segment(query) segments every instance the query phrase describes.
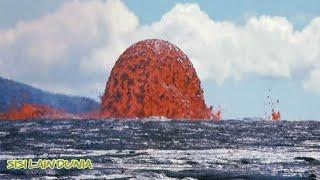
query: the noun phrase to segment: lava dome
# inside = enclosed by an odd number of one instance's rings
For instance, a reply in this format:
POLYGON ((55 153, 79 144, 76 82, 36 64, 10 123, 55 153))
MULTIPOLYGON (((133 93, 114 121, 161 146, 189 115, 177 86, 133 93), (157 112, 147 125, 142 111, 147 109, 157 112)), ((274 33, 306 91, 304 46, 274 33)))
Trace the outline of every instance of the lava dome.
POLYGON ((184 52, 176 46, 167 41, 155 39, 149 39, 137 42, 124 51, 117 60, 112 70, 106 85, 105 92, 101 99, 101 113, 102 117, 124 118, 142 118, 156 116, 166 117, 172 119, 208 119, 212 118, 211 109, 206 106, 203 95, 203 91, 200 85, 200 81, 192 64, 184 52))

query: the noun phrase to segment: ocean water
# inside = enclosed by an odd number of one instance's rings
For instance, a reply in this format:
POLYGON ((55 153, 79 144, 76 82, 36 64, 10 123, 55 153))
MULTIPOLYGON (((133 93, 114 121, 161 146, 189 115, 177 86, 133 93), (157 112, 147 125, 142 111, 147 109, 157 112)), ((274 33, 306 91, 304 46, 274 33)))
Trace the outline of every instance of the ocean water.
POLYGON ((162 119, 152 118, 154 119, 134 120, 40 120, 16 121, 0 121, 0 179, 22 178, 81 179, 101 178, 106 179, 235 179, 315 179, 320 178, 320 121, 283 121, 279 122, 227 120, 218 122, 206 121, 191 122, 187 121, 167 121, 162 119), (40 158, 91 159, 93 163, 93 169, 81 170, 10 170, 6 169, 6 159, 27 159, 31 158, 36 160, 40 158))

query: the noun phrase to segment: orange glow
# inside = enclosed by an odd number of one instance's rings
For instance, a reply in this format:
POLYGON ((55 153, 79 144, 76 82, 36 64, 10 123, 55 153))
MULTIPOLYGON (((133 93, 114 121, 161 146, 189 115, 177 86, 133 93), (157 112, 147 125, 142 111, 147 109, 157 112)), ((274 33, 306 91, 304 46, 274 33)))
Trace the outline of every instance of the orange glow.
POLYGON ((59 111, 49 107, 49 106, 44 105, 30 104, 24 104, 20 106, 22 107, 17 108, 11 107, 7 112, 0 114, 0 119, 16 120, 33 119, 45 118, 54 119, 60 119, 67 116, 68 114, 62 111, 59 111))
POLYGON ((61 110, 58 110, 45 105, 31 104, 24 104, 19 107, 11 107, 7 112, 1 113, 0 114, 0 120, 18 120, 39 119, 76 119, 80 120, 85 119, 99 119, 103 118, 99 110, 92 111, 87 113, 68 113, 61 110))
POLYGON ((279 99, 277 99, 272 96, 271 95, 271 89, 268 89, 268 95, 266 97, 266 101, 265 105, 267 106, 266 117, 267 120, 278 121, 282 120, 281 119, 281 116, 280 111, 277 110, 280 102, 279 99), (270 115, 270 111, 271 109, 271 113, 270 115))
POLYGON ((280 111, 276 112, 273 110, 272 113, 272 120, 277 121, 279 121, 281 118, 280 111))
MULTIPOLYGON (((120 56, 113 67, 107 82, 104 94, 101 98, 101 103, 100 110, 87 113, 81 113, 75 114, 57 110, 45 105, 29 104, 24 104, 11 109, 7 112, 0 115, 0 119, 18 120, 19 119, 37 119, 41 118, 58 119, 72 118, 73 119, 85 119, 108 118, 112 117, 119 118, 140 118, 156 116, 162 116, 173 119, 193 119, 197 120, 202 119, 206 120, 211 119, 218 121, 222 118, 220 108, 213 112, 205 104, 203 92, 200 80, 190 60, 184 52, 176 46, 167 41, 155 39, 147 39, 149 40, 140 41, 129 47, 120 56)), ((28 98, 25 93, 21 95, 25 102, 28 98)))
POLYGON ((208 119, 212 116, 210 110, 206 105, 204 100, 203 91, 200 85, 200 80, 188 57, 176 46, 166 41, 160 40, 152 39, 138 42, 127 49, 119 58, 116 62, 112 70, 106 85, 105 92, 101 99, 101 114, 103 118, 111 117, 122 118, 140 118, 154 116, 162 116, 174 119, 208 119))

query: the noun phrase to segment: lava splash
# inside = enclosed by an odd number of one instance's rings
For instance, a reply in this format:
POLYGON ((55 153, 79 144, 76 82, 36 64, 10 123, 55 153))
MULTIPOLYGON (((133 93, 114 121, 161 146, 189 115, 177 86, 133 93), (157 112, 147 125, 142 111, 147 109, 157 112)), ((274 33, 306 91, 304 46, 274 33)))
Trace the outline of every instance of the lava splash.
POLYGON ((186 119, 190 120, 201 119, 206 119, 221 120, 221 111, 213 112, 211 107, 206 106, 200 80, 191 62, 184 52, 176 46, 167 41, 155 39, 147 39, 136 43, 129 47, 118 59, 109 77, 104 94, 101 99, 101 105, 100 110, 83 114, 75 114, 66 112, 62 110, 57 110, 46 105, 32 104, 24 104, 17 108, 11 108, 8 112, 0 114, 0 119, 8 119, 12 120, 25 119, 39 119, 43 118, 52 119, 61 119, 70 118, 74 119, 131 118, 164 117, 171 119, 186 119))
POLYGON ((155 39, 148 39, 136 43, 128 48, 119 58, 113 68, 106 86, 105 92, 102 98, 101 109, 101 113, 102 117, 133 118, 139 117, 140 118, 154 116, 162 116, 173 119, 210 119, 212 116, 210 108, 206 106, 203 95, 203 91, 200 85, 200 81, 194 68, 188 57, 176 46, 167 41, 155 39))
POLYGON ((30 104, 23 104, 19 107, 14 107, 10 108, 7 112, 3 113, 0 114, 0 119, 18 120, 25 119, 34 119, 45 118, 56 119, 60 119, 64 117, 67 117, 68 114, 62 111, 57 110, 50 107, 46 105, 30 104))

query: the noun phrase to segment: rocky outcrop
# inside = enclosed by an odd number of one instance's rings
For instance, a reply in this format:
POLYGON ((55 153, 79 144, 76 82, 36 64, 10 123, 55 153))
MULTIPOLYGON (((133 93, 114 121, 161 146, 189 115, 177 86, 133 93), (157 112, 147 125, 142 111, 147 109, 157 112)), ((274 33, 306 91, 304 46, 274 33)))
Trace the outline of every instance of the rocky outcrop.
POLYGON ((212 118, 211 109, 206 106, 203 95, 203 91, 200 85, 200 81, 192 64, 186 55, 176 46, 166 41, 155 39, 141 41, 136 43, 130 47, 120 56, 112 70, 106 85, 106 88, 101 103, 101 113, 102 117, 139 118, 154 116, 162 116, 175 119, 208 119, 212 118))

